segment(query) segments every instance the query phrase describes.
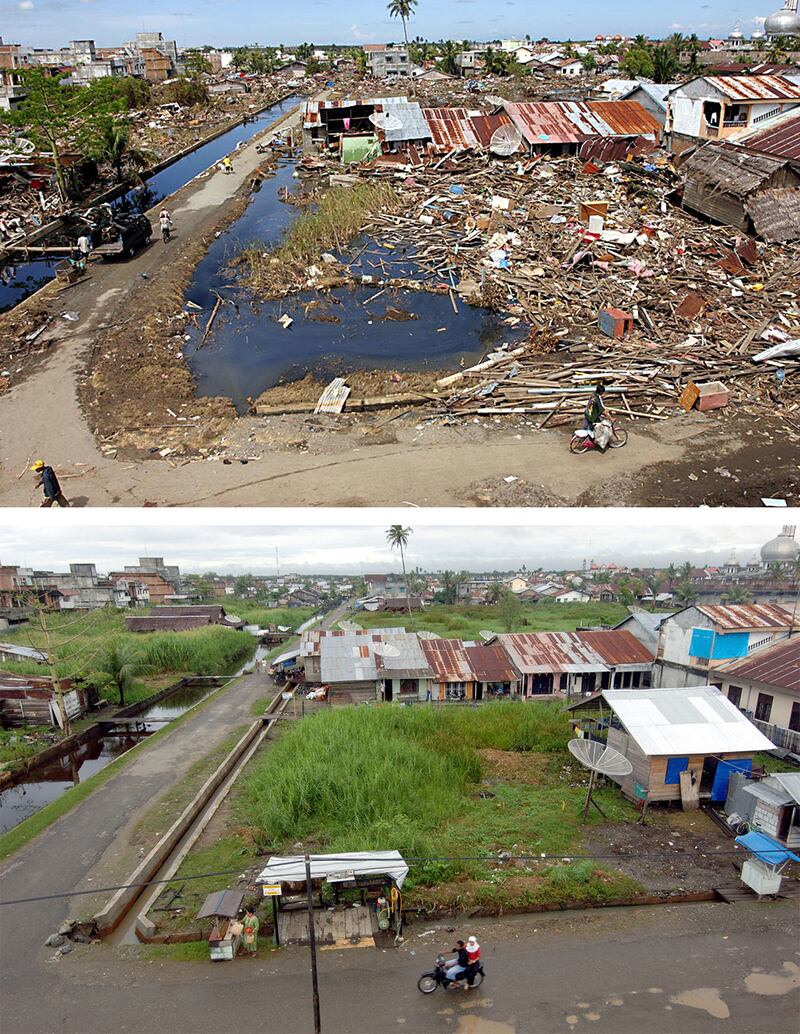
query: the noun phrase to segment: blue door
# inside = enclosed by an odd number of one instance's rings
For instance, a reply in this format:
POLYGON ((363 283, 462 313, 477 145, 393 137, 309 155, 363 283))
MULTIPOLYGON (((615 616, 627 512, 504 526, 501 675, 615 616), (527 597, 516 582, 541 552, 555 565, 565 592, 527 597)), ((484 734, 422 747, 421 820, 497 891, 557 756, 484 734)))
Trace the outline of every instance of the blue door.
POLYGON ((718 760, 710 796, 713 801, 724 801, 727 797, 729 779, 732 771, 750 773, 752 769, 752 759, 737 759, 733 760, 718 760))

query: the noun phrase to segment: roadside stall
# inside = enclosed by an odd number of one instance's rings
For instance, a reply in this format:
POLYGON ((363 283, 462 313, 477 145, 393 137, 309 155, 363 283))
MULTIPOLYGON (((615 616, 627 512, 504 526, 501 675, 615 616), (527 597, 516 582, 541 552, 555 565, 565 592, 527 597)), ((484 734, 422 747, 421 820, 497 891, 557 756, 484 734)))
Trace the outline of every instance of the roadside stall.
MULTIPOLYGON (((313 908, 330 918, 331 932, 323 933, 322 940, 355 939, 392 928, 398 938, 402 930, 402 905, 401 888, 408 874, 408 867, 398 850, 308 856, 313 908), (345 922, 347 909, 361 911, 363 918, 361 925, 345 922), (341 915, 342 937, 338 936, 335 921, 341 915)), ((278 943, 286 943, 300 937, 308 906, 306 856, 273 856, 256 880, 262 885, 264 897, 272 897, 274 922, 278 943)))
POLYGON ((212 892, 206 898, 197 916, 198 919, 213 919, 213 924, 208 937, 209 949, 209 956, 212 961, 230 961, 235 959, 242 941, 243 924, 237 920, 242 904, 244 892, 231 890, 212 892))

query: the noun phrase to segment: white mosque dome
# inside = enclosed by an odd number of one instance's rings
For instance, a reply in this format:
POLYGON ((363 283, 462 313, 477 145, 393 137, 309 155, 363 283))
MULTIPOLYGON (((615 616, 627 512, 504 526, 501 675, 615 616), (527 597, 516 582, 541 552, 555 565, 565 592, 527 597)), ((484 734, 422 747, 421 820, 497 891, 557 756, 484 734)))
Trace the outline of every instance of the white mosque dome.
POLYGON ((800 16, 797 11, 797 0, 786 0, 784 8, 765 19, 764 30, 769 36, 794 35, 800 35, 800 16))
POLYGON ((777 563, 790 563, 800 558, 800 546, 794 539, 795 527, 786 526, 778 536, 764 544, 761 548, 761 559, 764 564, 777 563))

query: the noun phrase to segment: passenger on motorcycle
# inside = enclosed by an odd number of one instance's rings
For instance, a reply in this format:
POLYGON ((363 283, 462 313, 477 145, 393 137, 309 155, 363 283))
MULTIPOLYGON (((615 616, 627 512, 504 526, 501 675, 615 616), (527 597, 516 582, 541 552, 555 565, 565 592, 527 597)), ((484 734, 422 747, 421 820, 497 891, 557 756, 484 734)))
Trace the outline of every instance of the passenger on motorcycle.
POLYGON ((584 430, 593 432, 596 424, 604 417, 606 407, 603 397, 605 390, 604 384, 598 383, 593 393, 588 402, 584 412, 584 430))
POLYGON ((481 953, 480 946, 475 936, 470 936, 467 941, 466 950, 468 962, 467 973, 467 990, 470 990, 473 986, 476 974, 481 964, 481 953))
POLYGON ((455 987, 459 986, 460 979, 468 970, 469 962, 467 949, 464 940, 458 940, 454 950, 457 954, 455 959, 450 960, 446 973, 447 979, 453 982, 450 986, 455 987))

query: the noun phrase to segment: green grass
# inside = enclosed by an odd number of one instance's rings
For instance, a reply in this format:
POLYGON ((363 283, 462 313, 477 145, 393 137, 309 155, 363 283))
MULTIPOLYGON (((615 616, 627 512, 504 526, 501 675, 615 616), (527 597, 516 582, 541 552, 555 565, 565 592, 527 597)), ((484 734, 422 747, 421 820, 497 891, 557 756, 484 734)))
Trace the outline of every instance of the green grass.
MULTIPOLYGON (((580 839, 580 813, 585 795, 584 775, 565 750, 571 728, 556 704, 496 702, 474 709, 399 708, 388 706, 324 712, 287 729, 266 755, 254 760, 235 804, 240 823, 249 823, 255 844, 265 852, 295 852, 297 842, 326 853, 395 848, 412 861, 406 892, 462 880, 498 882, 497 866, 481 859, 505 849, 518 854, 568 854, 580 839), (508 752, 513 765, 534 757, 540 760, 534 781, 496 778, 481 751, 486 748, 508 752)), ((598 797, 611 822, 625 821, 635 813, 613 787, 598 791, 598 797)), ((541 870, 534 881, 548 894, 552 879, 541 870)), ((593 813, 590 825, 602 821, 593 813)), ((596 878, 608 882, 608 874, 596 878)))
MULTIPOLYGON (((410 631, 431 630, 446 638, 478 639, 481 630, 505 631, 496 606, 453 606, 436 605, 408 614, 386 614, 379 612, 358 611, 353 618, 365 627, 391 627, 402 626, 410 631)), ((613 625, 624 619, 629 613, 625 605, 612 603, 569 603, 565 604, 541 603, 522 607, 518 618, 510 632, 571 631, 580 625, 613 625)))
POLYGON ((287 273, 298 273, 319 259, 320 254, 325 251, 340 251, 355 238, 369 216, 384 211, 390 211, 397 207, 397 197, 392 185, 385 183, 360 183, 352 187, 333 187, 324 194, 315 208, 300 215, 289 227, 279 247, 265 255, 263 245, 256 244, 245 250, 241 257, 250 265, 246 280, 255 288, 269 284, 276 269, 284 279, 287 273))
POLYGON ((782 760, 776 756, 768 753, 761 752, 756 754, 753 761, 754 766, 763 768, 767 774, 791 771, 793 770, 793 766, 787 762, 782 760))
MULTIPOLYGON (((150 745, 171 733, 179 724, 193 717, 218 697, 216 691, 189 710, 112 761, 103 769, 76 786, 66 790, 62 796, 44 807, 24 821, 0 836, 0 861, 14 853, 73 808, 92 792, 101 786, 124 766, 140 756, 150 745)), ((219 687, 221 691, 229 687, 219 687)))
MULTIPOLYGON (((58 673, 63 677, 81 677, 97 682, 96 676, 102 669, 103 657, 112 643, 117 642, 146 668, 149 677, 184 674, 226 674, 253 654, 257 645, 250 635, 219 626, 212 626, 180 632, 133 633, 125 631, 124 620, 125 613, 116 609, 108 608, 78 617, 74 614, 48 614, 47 621, 50 632, 51 649, 56 654, 58 673)), ((45 634, 31 624, 5 633, 9 642, 44 650, 47 646, 45 634)), ((9 663, 3 665, 4 670, 30 674, 44 674, 46 669, 34 663, 9 663)), ((132 694, 125 703, 134 702, 153 692, 152 685, 138 679, 132 694)))
POLYGON ((225 600, 224 604, 226 612, 235 613, 248 624, 257 624, 262 628, 272 626, 287 626, 293 631, 308 620, 315 612, 312 608, 270 608, 264 607, 251 600, 235 598, 225 600))

